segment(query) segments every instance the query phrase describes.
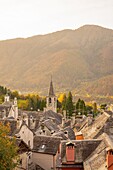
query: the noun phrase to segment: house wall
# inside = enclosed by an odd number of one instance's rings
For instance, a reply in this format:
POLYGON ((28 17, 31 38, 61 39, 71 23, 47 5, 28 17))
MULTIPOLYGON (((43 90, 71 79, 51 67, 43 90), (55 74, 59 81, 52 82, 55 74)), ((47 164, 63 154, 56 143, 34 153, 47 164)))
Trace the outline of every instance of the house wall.
POLYGON ((30 142, 30 147, 32 150, 33 146, 33 132, 25 125, 24 124, 21 128, 20 132, 19 132, 21 140, 22 138, 24 142, 29 146, 29 140, 30 142))
POLYGON ((17 168, 16 166, 15 170, 19 170, 24 169, 22 170, 27 170, 27 166, 28 164, 27 159, 28 161, 27 154, 25 153, 21 154, 19 156, 20 161, 22 158, 22 162, 17 168))
POLYGON ((32 154, 33 158, 33 161, 34 163, 39 165, 40 166, 44 169, 47 170, 51 170, 51 167, 53 167, 53 155, 46 154, 38 153, 33 152, 33 156, 32 154))
POLYGON ((11 106, 11 109, 10 109, 8 117, 14 117, 15 119, 15 113, 13 108, 11 106))
POLYGON ((41 125, 38 129, 37 134, 40 134, 41 129, 42 131, 41 136, 42 134, 45 135, 51 135, 51 133, 49 129, 44 125, 44 128, 42 129, 41 125), (43 133, 43 130, 45 130, 45 133, 43 133))

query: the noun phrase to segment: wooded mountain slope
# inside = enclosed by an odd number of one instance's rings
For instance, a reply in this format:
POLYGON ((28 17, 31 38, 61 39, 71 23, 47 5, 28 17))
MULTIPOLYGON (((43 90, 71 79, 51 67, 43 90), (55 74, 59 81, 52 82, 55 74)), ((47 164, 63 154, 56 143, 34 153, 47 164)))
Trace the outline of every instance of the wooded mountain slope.
POLYGON ((90 25, 86 25, 75 30, 65 30, 45 35, 39 35, 24 39, 22 38, 14 39, 10 40, 0 41, 0 84, 8 87, 22 91, 35 91, 47 93, 51 75, 52 75, 54 84, 56 91, 63 91, 76 89, 76 91, 83 92, 102 94, 108 94, 113 95, 113 30, 108 29, 98 26, 90 25))

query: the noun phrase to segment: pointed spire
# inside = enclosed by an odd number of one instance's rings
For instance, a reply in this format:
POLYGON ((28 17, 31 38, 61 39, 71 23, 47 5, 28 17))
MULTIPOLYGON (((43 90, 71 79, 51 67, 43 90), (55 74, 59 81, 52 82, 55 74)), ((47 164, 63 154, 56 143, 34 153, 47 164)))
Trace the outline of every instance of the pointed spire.
POLYGON ((55 96, 53 86, 52 80, 52 76, 51 74, 51 79, 49 91, 49 96, 55 96))

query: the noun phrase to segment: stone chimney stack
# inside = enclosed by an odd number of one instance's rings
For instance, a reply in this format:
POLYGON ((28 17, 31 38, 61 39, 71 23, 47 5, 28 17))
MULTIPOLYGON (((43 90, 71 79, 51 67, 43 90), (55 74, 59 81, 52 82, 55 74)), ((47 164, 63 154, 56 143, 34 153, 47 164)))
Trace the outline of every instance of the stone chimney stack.
POLYGON ((4 102, 9 102, 10 100, 10 98, 8 94, 6 94, 4 98, 4 102))
POLYGON ((62 121, 62 129, 64 126, 65 122, 65 118, 63 116, 62 121))
POLYGON ((17 102, 17 98, 15 96, 14 101, 14 116, 16 120, 18 117, 18 107, 17 102))

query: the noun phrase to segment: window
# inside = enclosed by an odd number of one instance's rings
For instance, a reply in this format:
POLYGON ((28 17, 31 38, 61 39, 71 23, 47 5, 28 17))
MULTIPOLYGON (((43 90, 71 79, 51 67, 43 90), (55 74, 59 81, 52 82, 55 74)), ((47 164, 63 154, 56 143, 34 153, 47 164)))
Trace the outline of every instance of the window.
POLYGON ((22 160, 21 158, 19 162, 20 164, 21 166, 22 164, 22 160))
POLYGON ((49 103, 51 103, 51 98, 49 98, 49 103))

